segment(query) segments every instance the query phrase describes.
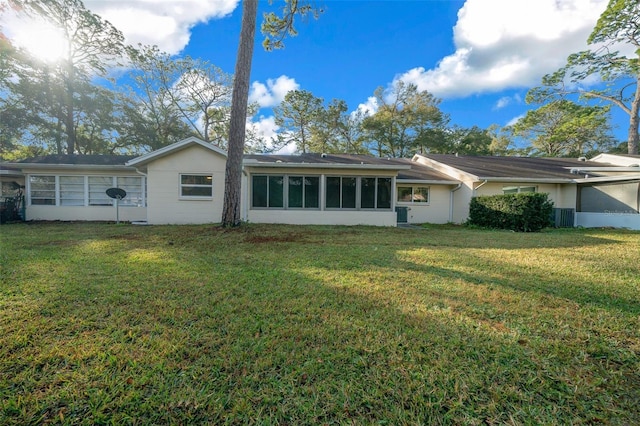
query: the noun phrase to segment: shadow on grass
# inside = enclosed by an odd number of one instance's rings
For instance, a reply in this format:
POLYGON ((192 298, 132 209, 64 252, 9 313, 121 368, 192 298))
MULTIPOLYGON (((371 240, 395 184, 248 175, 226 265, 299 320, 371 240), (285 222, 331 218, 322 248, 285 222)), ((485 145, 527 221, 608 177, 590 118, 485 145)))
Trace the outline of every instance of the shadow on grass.
MULTIPOLYGON (((487 271, 468 272, 410 262, 397 255, 401 251, 485 245, 478 236, 474 244, 464 244, 449 234, 445 241, 432 241, 428 235, 402 236, 395 230, 377 230, 314 228, 309 232, 279 228, 204 233, 202 228, 158 228, 141 231, 102 230, 92 236, 87 228, 82 244, 45 246, 47 259, 8 257, 14 283, 3 282, 3 290, 18 285, 23 304, 6 303, 2 318, 7 331, 0 339, 2 422, 9 424, 58 422, 117 423, 285 423, 294 424, 387 422, 391 424, 546 423, 617 421, 628 424, 640 420, 635 397, 640 397, 639 384, 626 381, 634 367, 632 363, 603 368, 579 356, 580 348, 558 348, 545 342, 536 342, 521 331, 495 327, 495 319, 478 312, 482 304, 474 293, 463 297, 461 311, 448 310, 442 302, 447 296, 447 282, 457 281, 471 293, 475 284, 493 283, 498 262, 488 264, 487 271), (19 272, 26 262, 34 263, 27 277, 19 272), (478 321, 468 320, 472 312, 478 321)), ((551 291, 554 280, 538 270, 534 279, 544 282, 532 297, 551 291)), ((498 279, 495 285, 520 291, 516 277, 498 279)), ((516 247, 514 241, 502 241, 502 248, 516 247)))

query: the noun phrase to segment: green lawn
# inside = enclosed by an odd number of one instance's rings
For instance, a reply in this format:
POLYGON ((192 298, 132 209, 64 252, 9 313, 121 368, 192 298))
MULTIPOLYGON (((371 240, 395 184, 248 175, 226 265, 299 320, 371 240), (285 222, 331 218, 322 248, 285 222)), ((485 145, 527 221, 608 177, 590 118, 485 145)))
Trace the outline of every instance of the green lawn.
POLYGON ((2 225, 0 235, 0 425, 51 424, 429 424, 640 424, 640 232, 607 230, 555 230, 528 234, 438 226, 407 230, 363 227, 297 227, 254 225, 226 231, 213 226, 147 226, 54 223, 2 225))

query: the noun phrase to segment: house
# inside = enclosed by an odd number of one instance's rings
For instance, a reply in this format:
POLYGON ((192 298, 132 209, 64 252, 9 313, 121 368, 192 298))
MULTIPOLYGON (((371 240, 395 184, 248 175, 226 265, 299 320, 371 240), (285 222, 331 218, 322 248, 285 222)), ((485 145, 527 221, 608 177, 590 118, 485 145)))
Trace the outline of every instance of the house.
MULTIPOLYGON (((625 156, 601 157, 593 160, 510 157, 469 157, 450 155, 419 154, 410 159, 379 158, 363 155, 333 154, 303 154, 299 155, 245 155, 243 162, 241 205, 241 220, 258 223, 325 224, 394 226, 398 223, 461 223, 467 219, 469 203, 473 196, 512 192, 535 191, 549 193, 556 207, 570 212, 571 224, 586 226, 620 226, 639 229, 638 189, 640 184, 640 169, 625 156), (584 212, 595 216, 581 216, 584 212)), ((153 224, 217 223, 221 221, 224 187, 226 151, 196 138, 189 138, 141 156, 101 155, 97 156, 59 155, 39 157, 0 166, 0 178, 4 195, 15 182, 25 187, 26 203, 26 220, 114 220, 118 211, 120 220, 153 224), (123 188, 128 195, 117 203, 106 195, 106 190, 113 187, 123 188)))

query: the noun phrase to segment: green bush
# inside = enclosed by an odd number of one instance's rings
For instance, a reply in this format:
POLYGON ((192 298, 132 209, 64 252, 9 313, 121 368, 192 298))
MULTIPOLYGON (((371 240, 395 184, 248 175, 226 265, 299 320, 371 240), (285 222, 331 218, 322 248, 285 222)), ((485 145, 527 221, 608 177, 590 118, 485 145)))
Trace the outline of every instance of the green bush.
POLYGON ((535 232, 552 225, 550 217, 553 209, 553 202, 548 199, 548 193, 519 193, 500 195, 473 197, 470 204, 469 224, 484 227, 500 229, 506 229, 521 232, 535 232))

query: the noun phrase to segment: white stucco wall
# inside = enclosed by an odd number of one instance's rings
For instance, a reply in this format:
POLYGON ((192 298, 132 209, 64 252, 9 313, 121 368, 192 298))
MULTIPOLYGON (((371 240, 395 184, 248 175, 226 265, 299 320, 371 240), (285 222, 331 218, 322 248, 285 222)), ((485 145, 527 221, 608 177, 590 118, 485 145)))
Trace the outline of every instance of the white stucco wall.
POLYGON ((362 225, 385 226, 396 226, 396 213, 389 211, 357 211, 341 210, 337 211, 305 210, 286 210, 250 210, 249 217, 249 222, 262 223, 270 223, 302 225, 306 224, 313 225, 362 225))
MULTIPOLYGON (((549 199, 554 202, 554 207, 559 208, 576 208, 576 198, 577 188, 575 184, 538 183, 515 182, 489 182, 483 185, 475 191, 475 195, 479 196, 503 194, 503 188, 514 186, 528 187, 532 186, 536 187, 537 192, 549 194, 549 199)), ((476 187, 480 184, 476 183, 476 187)))
POLYGON ((147 165, 147 223, 152 224, 183 224, 216 223, 221 222, 224 193, 224 178, 226 157, 197 145, 193 145, 170 155, 154 160, 147 165), (213 179, 212 198, 200 199, 180 197, 180 174, 211 174, 213 179))
POLYGON ((119 207, 118 213, 115 206, 57 206, 35 205, 27 205, 25 211, 27 220, 60 221, 116 221, 117 212, 120 221, 142 221, 146 219, 146 208, 142 207, 123 206, 119 207))
POLYGON ((578 212, 576 215, 575 226, 588 228, 597 227, 604 227, 625 228, 635 230, 640 230, 640 214, 608 213, 592 213, 578 212))
POLYGON ((449 222, 450 219, 449 214, 451 191, 454 187, 450 185, 435 185, 403 184, 398 181, 398 186, 424 186, 429 187, 429 203, 414 203, 396 202, 397 207, 408 207, 408 223, 430 223, 441 224, 449 222))

